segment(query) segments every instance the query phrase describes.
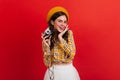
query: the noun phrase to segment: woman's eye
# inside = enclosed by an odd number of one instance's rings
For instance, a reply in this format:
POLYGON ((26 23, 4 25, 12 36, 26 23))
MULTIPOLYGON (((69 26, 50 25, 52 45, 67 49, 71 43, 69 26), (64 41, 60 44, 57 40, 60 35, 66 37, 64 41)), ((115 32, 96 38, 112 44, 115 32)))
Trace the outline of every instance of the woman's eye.
POLYGON ((60 22, 62 22, 62 20, 57 21, 60 22))
POLYGON ((64 21, 64 23, 67 23, 67 21, 64 21))

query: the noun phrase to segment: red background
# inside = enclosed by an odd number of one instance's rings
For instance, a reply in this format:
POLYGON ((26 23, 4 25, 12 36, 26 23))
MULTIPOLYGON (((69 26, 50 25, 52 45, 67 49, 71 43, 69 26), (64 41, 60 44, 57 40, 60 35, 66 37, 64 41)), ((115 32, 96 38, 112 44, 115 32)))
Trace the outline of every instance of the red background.
POLYGON ((70 1, 64 0, 42 0, 44 1, 36 0, 0 0, 0 80, 43 80, 43 78, 46 68, 43 63, 42 53, 41 46, 41 39, 40 35, 45 29, 47 27, 46 18, 47 13, 50 8, 56 5, 60 5, 64 7, 69 11, 70 17, 69 26, 73 31, 77 50, 76 55, 74 60, 74 64, 80 75, 81 79, 82 80, 120 80, 120 25, 120 8, 119 4, 120 2, 116 0, 73 0, 75 1, 69 0, 70 1))

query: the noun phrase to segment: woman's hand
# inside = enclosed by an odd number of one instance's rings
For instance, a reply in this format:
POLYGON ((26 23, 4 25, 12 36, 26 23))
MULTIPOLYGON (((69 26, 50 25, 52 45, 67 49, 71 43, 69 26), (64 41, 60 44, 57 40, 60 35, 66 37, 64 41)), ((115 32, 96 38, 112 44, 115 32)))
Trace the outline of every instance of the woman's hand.
POLYGON ((43 37, 44 34, 42 33, 41 37, 43 41, 42 41, 43 43, 43 47, 45 51, 45 52, 49 54, 50 52, 50 45, 51 43, 50 42, 51 36, 47 36, 43 37))
POLYGON ((69 28, 68 29, 68 24, 65 29, 65 30, 60 33, 59 32, 58 39, 61 41, 63 38, 62 37, 69 28))

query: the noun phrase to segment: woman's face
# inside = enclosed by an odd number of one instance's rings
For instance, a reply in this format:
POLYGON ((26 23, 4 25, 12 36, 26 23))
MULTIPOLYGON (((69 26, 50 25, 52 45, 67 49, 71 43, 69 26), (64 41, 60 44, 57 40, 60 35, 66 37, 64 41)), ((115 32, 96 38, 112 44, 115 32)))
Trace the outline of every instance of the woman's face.
POLYGON ((64 31, 67 25, 67 19, 65 15, 61 15, 63 16, 58 17, 56 20, 51 22, 52 24, 53 26, 54 24, 54 29, 55 29, 59 32, 60 32, 64 31))

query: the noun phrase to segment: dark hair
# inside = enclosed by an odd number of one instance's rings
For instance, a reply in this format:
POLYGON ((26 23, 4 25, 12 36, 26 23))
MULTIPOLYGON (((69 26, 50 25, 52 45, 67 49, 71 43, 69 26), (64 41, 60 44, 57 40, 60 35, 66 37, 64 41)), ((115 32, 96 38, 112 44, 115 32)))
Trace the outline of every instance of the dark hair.
MULTIPOLYGON (((48 22, 48 25, 51 31, 51 36, 52 34, 51 40, 50 51, 54 46, 55 40, 58 40, 58 38, 54 39, 56 33, 58 36, 59 32, 54 30, 54 26, 51 24, 51 20, 54 21, 59 17, 63 15, 65 15, 68 21, 68 16, 63 12, 59 11, 61 12, 57 12, 54 14, 52 16, 48 22)), ((63 36, 63 37, 68 43, 68 31, 66 31, 66 32, 63 36)))

